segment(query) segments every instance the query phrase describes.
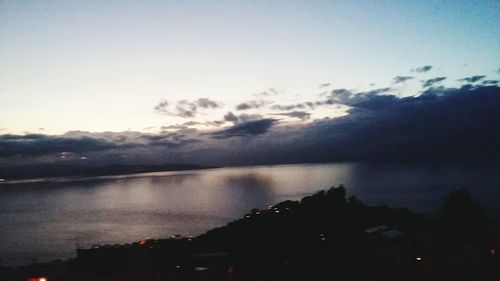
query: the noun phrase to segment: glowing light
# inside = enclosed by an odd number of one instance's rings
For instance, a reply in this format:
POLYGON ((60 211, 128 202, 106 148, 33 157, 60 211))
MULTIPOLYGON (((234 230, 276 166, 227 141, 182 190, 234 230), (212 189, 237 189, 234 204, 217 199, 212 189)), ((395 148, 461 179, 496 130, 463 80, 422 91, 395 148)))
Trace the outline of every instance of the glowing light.
POLYGON ((490 252, 493 257, 496 253, 496 249, 491 249, 490 252))
POLYGON ((416 261, 421 261, 424 259, 421 257, 416 257, 416 261))
POLYGON ((137 243, 139 243, 139 245, 144 245, 146 242, 146 240, 141 240, 137 243))
POLYGON ((82 160, 84 160, 89 159, 85 156, 81 156, 80 159, 82 160))

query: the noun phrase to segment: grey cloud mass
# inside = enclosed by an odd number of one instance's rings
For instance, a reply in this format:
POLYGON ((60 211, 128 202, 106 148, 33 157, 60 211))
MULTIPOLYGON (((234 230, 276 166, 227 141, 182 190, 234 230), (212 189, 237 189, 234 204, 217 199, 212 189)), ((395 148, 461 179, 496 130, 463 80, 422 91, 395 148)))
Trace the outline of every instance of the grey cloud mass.
POLYGON ((414 78, 413 76, 397 76, 393 78, 393 82, 394 84, 401 83, 405 82, 414 78))
POLYGON ((264 100, 259 100, 257 101, 249 101, 241 103, 236 106, 236 110, 241 111, 241 110, 256 109, 264 106, 270 102, 262 101, 264 100))
POLYGON ((207 98, 200 98, 194 101, 183 100, 178 101, 175 105, 175 107, 172 111, 169 107, 170 105, 168 101, 164 100, 154 107, 154 110, 158 112, 163 114, 182 117, 187 118, 191 118, 195 117, 200 110, 211 109, 215 109, 221 107, 221 104, 215 101, 211 100, 207 98))
POLYGON ((276 122, 276 119, 262 119, 258 120, 250 121, 238 124, 226 129, 212 133, 212 136, 217 139, 220 139, 236 137, 248 137, 260 135, 267 133, 276 122))
POLYGON ((425 66, 414 68, 416 69, 412 69, 412 72, 424 73, 429 71, 434 67, 430 65, 425 65, 425 66))
POLYGON ((274 114, 277 115, 286 116, 296 118, 303 120, 309 119, 311 114, 307 112, 303 111, 291 111, 293 112, 281 113, 274 114))
POLYGON ((474 76, 466 77, 458 80, 456 81, 461 81, 470 83, 474 83, 479 81, 485 78, 487 76, 483 75, 476 75, 474 76))
POLYGON ((37 134, 17 135, 8 134, 4 135, 0 135, 0 157, 7 157, 16 155, 25 156, 37 156, 68 151, 73 152, 99 151, 122 147, 130 147, 130 145, 118 144, 112 141, 96 137, 82 136, 78 137, 62 136, 56 136, 37 134))
MULTIPOLYGON (((59 161, 54 158, 43 158, 62 152, 83 153, 98 164, 122 163, 123 161, 149 163, 178 162, 206 165, 239 165, 364 160, 369 161, 402 161, 427 160, 436 161, 459 160, 500 160, 500 132, 497 127, 500 122, 500 88, 496 85, 499 81, 479 79, 476 84, 465 84, 457 88, 433 87, 445 77, 429 78, 429 85, 422 92, 412 96, 401 97, 393 93, 391 88, 381 88, 363 92, 337 88, 320 100, 283 106, 292 109, 279 112, 272 112, 267 115, 226 113, 218 124, 232 122, 231 126, 209 131, 200 131, 188 127, 203 124, 198 121, 191 121, 171 126, 164 126, 165 130, 156 134, 130 131, 93 133, 81 131, 71 131, 61 135, 28 134, 22 135, 0 134, 0 164, 10 158, 26 163, 42 158, 46 161, 59 161), (313 107, 330 104, 341 104, 349 108, 348 115, 336 118, 329 118, 291 125, 285 122, 281 123, 276 119, 264 117, 273 114, 307 120, 313 107)), ((194 102, 196 109, 211 109, 214 105, 209 102, 194 102)), ((157 105, 159 110, 172 105, 164 101, 157 105)))
POLYGON ((446 79, 446 77, 437 77, 423 81, 422 86, 424 88, 431 87, 440 82, 446 79))

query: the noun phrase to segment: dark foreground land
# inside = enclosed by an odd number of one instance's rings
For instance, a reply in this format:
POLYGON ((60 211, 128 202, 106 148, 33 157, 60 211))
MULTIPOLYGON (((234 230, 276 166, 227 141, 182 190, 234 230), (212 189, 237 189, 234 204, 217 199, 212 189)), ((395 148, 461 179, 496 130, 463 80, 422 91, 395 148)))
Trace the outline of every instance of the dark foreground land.
POLYGON ((459 190, 450 193, 443 205, 438 218, 431 218, 402 209, 366 206, 353 197, 345 199, 345 189, 341 186, 317 193, 298 201, 286 201, 262 210, 254 209, 243 218, 194 238, 180 236, 159 240, 146 240, 124 245, 106 245, 77 250, 77 258, 68 261, 29 265, 17 268, 0 268, 0 280, 215 280, 440 280, 500 280, 500 229, 497 224, 488 220, 479 205, 472 199, 467 191, 459 190))

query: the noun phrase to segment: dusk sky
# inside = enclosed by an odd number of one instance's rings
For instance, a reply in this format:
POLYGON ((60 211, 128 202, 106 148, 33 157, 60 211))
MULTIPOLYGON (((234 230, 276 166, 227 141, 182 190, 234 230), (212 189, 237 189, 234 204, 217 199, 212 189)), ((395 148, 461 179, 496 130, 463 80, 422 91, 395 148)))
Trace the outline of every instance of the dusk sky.
POLYGON ((276 163, 367 160, 385 157, 407 159, 498 159, 500 112, 500 1, 463 1, 0 1, 0 165, 7 165, 51 162, 100 164, 115 163, 191 163, 207 165, 238 165, 276 163))

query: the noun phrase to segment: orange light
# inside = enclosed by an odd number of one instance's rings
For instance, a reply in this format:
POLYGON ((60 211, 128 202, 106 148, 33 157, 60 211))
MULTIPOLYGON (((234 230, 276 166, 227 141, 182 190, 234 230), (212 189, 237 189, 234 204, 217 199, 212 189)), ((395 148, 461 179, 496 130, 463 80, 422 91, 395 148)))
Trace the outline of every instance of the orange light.
POLYGON ((37 277, 33 278, 29 278, 28 281, 47 281, 49 280, 45 277, 37 277))
POLYGON ((145 240, 141 240, 137 243, 139 243, 139 245, 143 245, 147 242, 145 240))

